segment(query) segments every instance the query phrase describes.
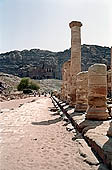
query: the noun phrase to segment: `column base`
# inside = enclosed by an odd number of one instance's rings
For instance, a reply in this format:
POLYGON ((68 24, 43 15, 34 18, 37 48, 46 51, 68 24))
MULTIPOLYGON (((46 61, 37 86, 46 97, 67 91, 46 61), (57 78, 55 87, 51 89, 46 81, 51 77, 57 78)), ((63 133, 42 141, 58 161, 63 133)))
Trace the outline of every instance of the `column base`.
POLYGON ((86 112, 87 108, 87 104, 76 104, 75 111, 78 112, 86 112))
POLYGON ((112 137, 112 120, 110 123, 110 127, 108 131, 107 130, 107 135, 111 137, 112 137))
POLYGON ((70 94, 70 103, 69 101, 70 106, 74 106, 75 108, 76 102, 76 94, 70 94))
POLYGON ((86 115, 86 119, 93 120, 107 120, 109 117, 108 111, 106 107, 97 107, 91 106, 93 107, 88 107, 86 112, 87 114, 86 115))

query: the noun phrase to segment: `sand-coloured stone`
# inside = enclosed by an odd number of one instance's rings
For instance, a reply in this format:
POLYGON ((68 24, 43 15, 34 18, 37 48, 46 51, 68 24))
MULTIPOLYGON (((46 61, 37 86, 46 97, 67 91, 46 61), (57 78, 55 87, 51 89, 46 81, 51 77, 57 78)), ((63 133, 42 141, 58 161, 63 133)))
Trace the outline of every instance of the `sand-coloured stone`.
POLYGON ((61 91, 61 99, 65 101, 67 100, 67 63, 66 61, 63 65, 62 70, 62 79, 63 81, 61 91))
POLYGON ((66 87, 66 91, 67 101, 69 104, 70 100, 70 87, 71 83, 70 70, 71 60, 69 60, 65 63, 67 64, 66 72, 67 76, 66 74, 67 78, 66 82, 67 80, 66 84, 67 82, 66 87))
POLYGON ((87 108, 88 98, 88 72, 86 71, 82 72, 81 72, 77 74, 76 83, 76 106, 75 111, 81 111, 85 112, 87 108))
POLYGON ((89 66, 88 73, 88 107, 86 113, 87 111, 86 117, 87 119, 102 120, 106 120, 109 116, 107 109, 106 103, 107 93, 107 68, 105 64, 95 64, 90 67, 89 66))
POLYGON ((63 63, 62 70, 62 78, 63 82, 62 80, 61 91, 61 100, 65 99, 64 98, 64 65, 63 63))
POLYGON ((71 101, 71 105, 75 105, 76 103, 76 76, 80 71, 81 73, 81 36, 80 29, 82 25, 82 23, 77 21, 72 21, 69 25, 71 29, 71 72, 70 70, 71 82, 70 93, 71 101))

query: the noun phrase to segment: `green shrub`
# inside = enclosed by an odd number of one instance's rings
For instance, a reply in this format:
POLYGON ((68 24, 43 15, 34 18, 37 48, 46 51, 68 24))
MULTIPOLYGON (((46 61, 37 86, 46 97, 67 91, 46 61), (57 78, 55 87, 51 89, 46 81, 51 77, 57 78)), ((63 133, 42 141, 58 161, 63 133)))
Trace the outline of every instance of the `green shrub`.
POLYGON ((36 90, 38 91, 40 88, 40 86, 36 83, 34 81, 30 81, 29 83, 29 87, 28 85, 29 89, 36 90))
POLYGON ((22 79, 17 87, 18 91, 23 91, 25 89, 37 90, 37 92, 40 88, 40 86, 36 83, 30 79, 28 78, 22 78, 22 79))

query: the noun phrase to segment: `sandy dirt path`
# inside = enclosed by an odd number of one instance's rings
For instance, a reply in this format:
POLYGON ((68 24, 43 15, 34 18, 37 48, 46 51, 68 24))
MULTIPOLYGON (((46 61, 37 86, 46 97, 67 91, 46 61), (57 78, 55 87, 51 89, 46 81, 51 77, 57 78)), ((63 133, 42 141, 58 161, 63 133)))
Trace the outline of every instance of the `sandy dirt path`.
POLYGON ((9 109, 13 109, 19 107, 19 106, 32 101, 35 100, 39 99, 38 98, 38 95, 37 97, 30 97, 23 99, 17 99, 8 101, 0 102, 0 110, 9 109))
POLYGON ((85 155, 80 153, 80 147, 81 145, 79 141, 72 141, 73 133, 67 131, 62 120, 59 115, 56 114, 56 112, 51 112, 50 109, 53 105, 49 97, 39 97, 35 102, 25 103, 20 107, 13 110, 8 110, 3 111, 0 115, 0 170, 80 170, 101 170, 99 165, 91 165, 85 161, 85 155))

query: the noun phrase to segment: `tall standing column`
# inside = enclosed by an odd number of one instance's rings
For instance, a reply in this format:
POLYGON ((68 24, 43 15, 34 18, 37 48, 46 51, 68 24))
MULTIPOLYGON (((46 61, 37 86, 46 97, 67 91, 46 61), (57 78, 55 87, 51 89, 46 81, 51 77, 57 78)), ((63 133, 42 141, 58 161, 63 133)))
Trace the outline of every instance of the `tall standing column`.
POLYGON ((86 118, 88 119, 101 120, 105 120, 109 117, 106 104, 107 92, 107 68, 105 64, 95 64, 90 67, 89 66, 88 73, 88 107, 86 113, 87 111, 86 118))
POLYGON ((72 21, 69 25, 71 29, 71 72, 70 74, 72 83, 71 84, 70 92, 71 104, 72 105, 74 106, 76 103, 76 76, 81 70, 81 36, 80 29, 82 25, 82 23, 77 21, 72 21))

